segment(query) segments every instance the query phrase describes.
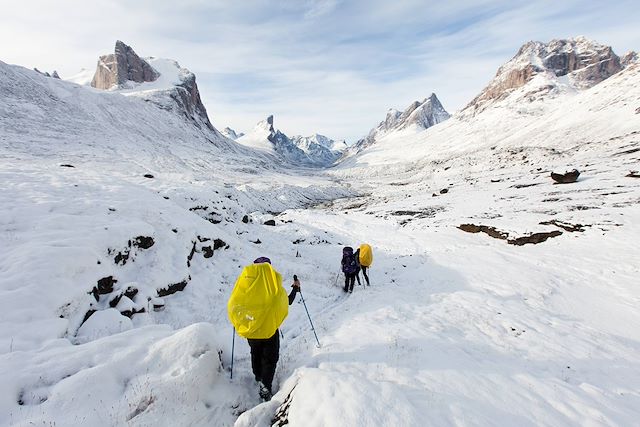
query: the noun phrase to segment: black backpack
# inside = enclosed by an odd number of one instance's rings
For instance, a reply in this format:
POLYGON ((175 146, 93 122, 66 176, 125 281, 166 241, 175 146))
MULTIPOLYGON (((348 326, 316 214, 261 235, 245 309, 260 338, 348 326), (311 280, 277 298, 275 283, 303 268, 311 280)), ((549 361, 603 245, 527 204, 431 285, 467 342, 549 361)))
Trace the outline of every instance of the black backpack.
POLYGON ((343 248, 342 269, 343 273, 348 274, 355 274, 358 269, 358 262, 353 252, 353 248, 347 246, 347 247, 343 248))

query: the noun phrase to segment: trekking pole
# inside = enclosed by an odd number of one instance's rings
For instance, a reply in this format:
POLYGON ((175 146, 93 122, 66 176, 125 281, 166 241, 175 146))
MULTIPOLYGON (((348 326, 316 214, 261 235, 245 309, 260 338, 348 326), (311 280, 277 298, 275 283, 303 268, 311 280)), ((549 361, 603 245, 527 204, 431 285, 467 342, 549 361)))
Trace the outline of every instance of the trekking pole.
POLYGON ((233 377, 233 366, 234 356, 235 338, 235 328, 233 328, 232 348, 231 355, 231 368, 230 379, 234 378, 233 377))
MULTIPOLYGON (((305 310, 308 316, 312 330, 316 339, 318 348, 322 347, 321 346, 314 327, 308 310, 302 293, 300 289, 298 292, 300 293, 301 299, 305 308, 305 310)), ((294 275, 294 280, 297 281, 297 277, 298 276, 294 275)))

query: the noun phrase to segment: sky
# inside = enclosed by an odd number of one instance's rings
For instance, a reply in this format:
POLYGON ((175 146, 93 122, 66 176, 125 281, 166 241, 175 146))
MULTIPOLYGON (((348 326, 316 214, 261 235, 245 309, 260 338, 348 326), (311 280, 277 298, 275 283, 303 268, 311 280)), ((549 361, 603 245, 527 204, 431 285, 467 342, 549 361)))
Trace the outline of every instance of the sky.
POLYGON ((238 1, 216 0, 104 0, 84 1, 0 0, 0 61, 48 71, 57 70, 64 79, 83 69, 95 69, 98 56, 113 52, 116 39, 131 45, 139 55, 172 58, 196 74, 203 102, 214 125, 220 130, 228 126, 243 133, 251 130, 255 124, 273 113, 276 127, 291 136, 318 133, 353 143, 384 119, 388 108, 405 109, 410 103, 435 93, 450 113, 464 107, 492 79, 498 67, 511 58, 522 44, 530 40, 546 41, 583 35, 610 46, 620 55, 630 50, 640 50, 640 3, 635 0, 601 1, 470 0, 458 1, 402 0, 248 0, 238 1))

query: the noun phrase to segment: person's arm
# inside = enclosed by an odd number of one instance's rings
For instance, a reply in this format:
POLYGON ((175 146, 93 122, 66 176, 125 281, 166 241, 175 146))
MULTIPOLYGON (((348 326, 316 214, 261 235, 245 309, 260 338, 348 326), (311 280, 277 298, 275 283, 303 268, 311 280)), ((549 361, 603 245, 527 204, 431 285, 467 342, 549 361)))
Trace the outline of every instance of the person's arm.
POLYGON ((300 289, 300 284, 299 279, 295 278, 293 283, 291 292, 288 296, 289 305, 291 305, 295 299, 296 295, 300 289))

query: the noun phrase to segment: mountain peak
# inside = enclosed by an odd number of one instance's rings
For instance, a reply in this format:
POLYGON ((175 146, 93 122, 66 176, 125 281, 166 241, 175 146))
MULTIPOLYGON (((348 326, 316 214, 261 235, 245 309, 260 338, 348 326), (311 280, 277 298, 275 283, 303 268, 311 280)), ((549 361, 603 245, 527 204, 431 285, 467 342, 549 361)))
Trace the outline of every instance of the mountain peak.
POLYGON ((138 83, 147 82, 151 82, 157 80, 160 74, 143 59, 139 57, 133 49, 122 41, 116 40, 114 53, 101 56, 98 61, 98 65, 91 84, 95 88, 108 90, 115 86, 120 87, 124 85, 129 81, 138 83))
POLYGON ((355 149, 359 151, 373 144, 384 135, 393 131, 400 131, 411 127, 417 130, 424 130, 448 119, 450 115, 444 108, 437 97, 433 92, 421 101, 414 101, 402 112, 395 109, 389 109, 385 119, 376 128, 372 129, 366 137, 358 141, 355 145, 355 149))
POLYGON ((514 57, 498 69, 494 78, 488 85, 464 110, 475 113, 481 111, 493 102, 506 98, 514 91, 524 86, 539 76, 546 77, 535 91, 536 98, 542 96, 560 86, 560 78, 567 76, 562 83, 578 90, 587 89, 604 80, 622 69, 620 58, 615 54, 610 46, 603 45, 584 36, 578 36, 567 39, 554 39, 547 43, 536 41, 530 41, 522 45, 514 57))

